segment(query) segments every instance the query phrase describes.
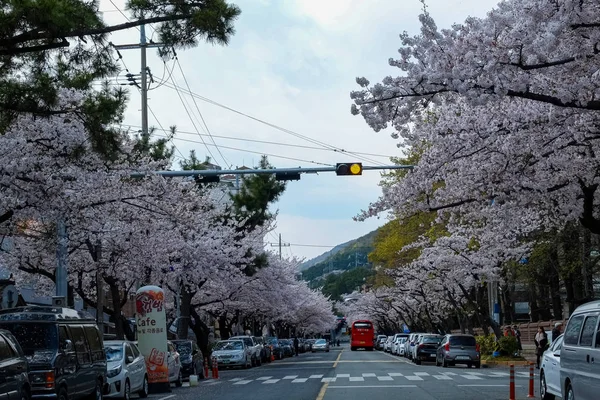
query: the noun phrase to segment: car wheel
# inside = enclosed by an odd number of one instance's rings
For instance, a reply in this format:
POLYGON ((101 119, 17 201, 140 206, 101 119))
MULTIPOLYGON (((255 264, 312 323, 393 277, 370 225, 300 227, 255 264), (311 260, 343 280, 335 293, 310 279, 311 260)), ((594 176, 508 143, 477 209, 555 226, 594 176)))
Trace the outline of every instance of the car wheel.
POLYGON ((146 374, 143 379, 142 389, 138 392, 138 394, 140 398, 144 398, 148 397, 149 391, 148 378, 146 374))
POLYGON ((478 362, 476 363, 475 364, 475 368, 479 369, 481 368, 481 364, 482 363, 478 362))
POLYGON ((569 384, 566 390, 566 393, 565 400, 575 400, 574 392, 571 384, 569 384))
POLYGON ((245 363, 245 364, 244 368, 246 369, 250 369, 252 366, 251 360, 249 363, 247 356, 245 362, 245 363))
POLYGON ((543 370, 540 375, 540 396, 542 400, 554 400, 555 396, 547 392, 547 388, 544 371, 543 373, 543 370))
MULTIPOLYGON (((96 379, 96 383, 94 391, 88 398, 92 400, 103 400, 103 388, 102 381, 96 379)), ((65 399, 66 400, 66 396, 65 399)))
POLYGON ((421 365, 421 361, 418 357, 416 358, 415 359, 415 364, 417 365, 421 365))
POLYGON ((28 390, 24 389, 21 392, 21 397, 20 395, 21 400, 30 400, 30 394, 28 390))
POLYGON ((262 360, 259 356, 257 359, 257 366, 261 366, 262 364, 262 360))
POLYGON ((443 368, 447 368, 448 366, 448 365, 445 358, 442 358, 442 366, 443 368))
POLYGON ((440 365, 437 355, 436 356, 435 363, 436 367, 439 367, 440 365))
POLYGON ((180 369, 177 380, 175 383, 176 387, 181 387, 183 384, 183 379, 182 374, 180 369))
POLYGON ((467 368, 472 368, 473 364, 472 366, 472 363, 467 363, 467 368))
POLYGON ((131 388, 129 380, 126 380, 124 386, 123 390, 124 400, 130 400, 131 398, 131 388))
POLYGON ((68 400, 68 395, 67 391, 64 387, 59 390, 58 399, 59 400, 68 400))

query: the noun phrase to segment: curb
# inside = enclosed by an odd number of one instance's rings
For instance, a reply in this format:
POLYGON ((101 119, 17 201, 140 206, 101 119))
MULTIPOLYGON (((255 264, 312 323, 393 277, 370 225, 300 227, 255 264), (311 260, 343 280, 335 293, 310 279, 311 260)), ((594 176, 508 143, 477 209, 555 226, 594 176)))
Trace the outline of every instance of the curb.
POLYGON ((481 363, 482 367, 484 366, 487 368, 497 366, 507 366, 507 367, 511 365, 518 366, 529 366, 531 362, 529 361, 517 361, 519 360, 511 361, 500 361, 482 360, 481 363))

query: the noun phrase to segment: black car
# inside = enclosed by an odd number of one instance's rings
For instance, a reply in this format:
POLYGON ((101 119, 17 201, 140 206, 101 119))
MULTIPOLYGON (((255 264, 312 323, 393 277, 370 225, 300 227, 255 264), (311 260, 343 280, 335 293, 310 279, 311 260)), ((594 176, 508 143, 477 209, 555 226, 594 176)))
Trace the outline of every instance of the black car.
POLYGON ((1 398, 5 400, 29 400, 31 390, 28 376, 28 362, 16 338, 8 331, 4 330, 0 330, 0 395, 6 396, 1 398))
POLYGON ((46 306, 27 306, 0 310, 0 328, 10 331, 18 341, 29 364, 29 381, 31 385, 31 398, 38 399, 77 400, 83 398, 101 399, 108 390, 106 375, 107 363, 101 334, 92 316, 86 313, 67 308, 46 306))
POLYGON ((417 345, 415 352, 415 357, 413 361, 418 365, 420 365, 422 361, 435 362, 437 354, 437 350, 443 338, 442 336, 438 335, 423 335, 423 336, 417 345))
POLYGON ((184 379, 189 379, 189 375, 197 375, 200 379, 206 378, 204 375, 204 358, 200 349, 194 341, 190 340, 173 340, 171 341, 175 346, 180 356, 180 360, 182 367, 182 374, 184 379))
POLYGON ((284 358, 284 351, 277 338, 278 337, 265 337, 265 346, 270 346, 272 349, 272 353, 274 357, 276 360, 280 360, 284 358))

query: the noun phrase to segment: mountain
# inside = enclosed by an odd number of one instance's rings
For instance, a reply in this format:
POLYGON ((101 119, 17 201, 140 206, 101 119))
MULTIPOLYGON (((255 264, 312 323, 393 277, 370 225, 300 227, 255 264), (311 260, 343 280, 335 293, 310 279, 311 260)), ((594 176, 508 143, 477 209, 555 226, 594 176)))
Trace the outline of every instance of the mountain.
POLYGON ((300 268, 304 280, 313 281, 319 279, 324 275, 336 271, 347 271, 361 266, 370 267, 368 260, 368 255, 373 249, 373 242, 378 230, 375 230, 361 237, 336 246, 331 250, 302 264, 300 268))

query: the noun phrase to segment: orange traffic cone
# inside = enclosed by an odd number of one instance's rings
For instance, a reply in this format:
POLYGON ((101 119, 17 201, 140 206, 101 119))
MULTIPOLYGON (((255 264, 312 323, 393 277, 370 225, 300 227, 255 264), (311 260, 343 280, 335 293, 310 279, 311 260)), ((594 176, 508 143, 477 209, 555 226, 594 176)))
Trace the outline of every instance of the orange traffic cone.
POLYGON ((273 346, 270 346, 271 351, 270 354, 270 360, 271 362, 275 361, 273 350, 273 346))

